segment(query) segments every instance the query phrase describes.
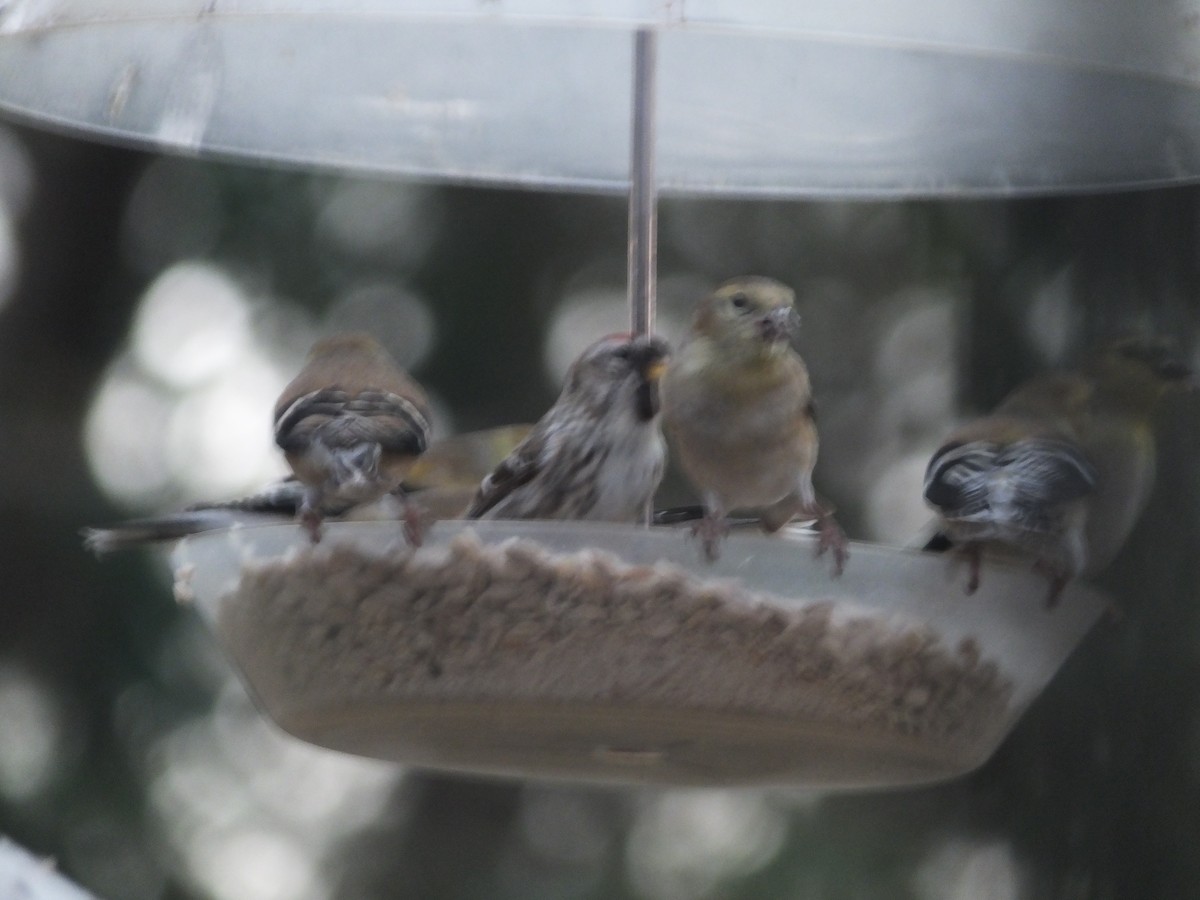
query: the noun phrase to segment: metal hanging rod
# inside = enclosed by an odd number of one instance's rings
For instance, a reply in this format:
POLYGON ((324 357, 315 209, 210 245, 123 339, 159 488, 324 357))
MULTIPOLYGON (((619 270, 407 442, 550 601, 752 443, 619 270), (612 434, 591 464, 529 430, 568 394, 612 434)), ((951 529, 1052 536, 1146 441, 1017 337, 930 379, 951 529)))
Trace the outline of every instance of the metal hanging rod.
POLYGON ((655 310, 657 241, 655 163, 655 107, 657 55, 657 32, 650 28, 640 28, 634 34, 630 186, 629 204, 628 293, 631 311, 631 331, 638 335, 650 334, 654 330, 655 310))

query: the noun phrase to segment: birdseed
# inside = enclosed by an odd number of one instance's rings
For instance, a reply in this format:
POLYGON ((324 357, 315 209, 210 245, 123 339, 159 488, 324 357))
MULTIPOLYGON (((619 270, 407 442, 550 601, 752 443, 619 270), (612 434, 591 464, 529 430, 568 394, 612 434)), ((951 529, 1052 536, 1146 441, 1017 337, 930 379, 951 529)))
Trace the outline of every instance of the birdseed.
POLYGON ((747 591, 735 581, 699 579, 673 564, 630 565, 601 550, 553 555, 525 538, 487 545, 469 530, 443 545, 379 556, 342 545, 302 550, 288 557, 248 562, 232 592, 222 598, 217 625, 221 638, 261 696, 320 706, 365 701, 527 701, 745 713, 822 723, 872 737, 927 742, 968 754, 987 749, 1008 725, 1013 684, 970 637, 951 647, 932 627, 820 600, 797 606, 747 591))

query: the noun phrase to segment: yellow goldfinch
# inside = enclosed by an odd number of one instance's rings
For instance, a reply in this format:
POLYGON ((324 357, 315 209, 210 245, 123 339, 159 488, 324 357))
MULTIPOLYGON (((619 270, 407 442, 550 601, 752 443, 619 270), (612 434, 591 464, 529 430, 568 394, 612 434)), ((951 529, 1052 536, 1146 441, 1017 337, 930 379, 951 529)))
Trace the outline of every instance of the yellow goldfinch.
POLYGON ((759 509, 763 531, 774 532, 799 515, 817 520, 820 530, 819 554, 834 549, 835 571, 840 573, 847 555, 845 537, 830 511, 817 500, 811 478, 817 457, 818 438, 808 372, 790 342, 797 319, 793 290, 775 280, 759 277, 740 277, 724 283, 698 305, 689 335, 671 361, 662 382, 664 423, 680 466, 701 495, 706 514, 695 527, 709 559, 716 559, 720 539, 727 529, 726 514, 733 509, 759 509))
MULTIPOLYGON (((315 543, 319 538, 320 523, 326 515, 376 500, 396 490, 416 458, 427 448, 430 428, 428 402, 423 391, 372 337, 357 332, 325 338, 314 345, 302 370, 283 391, 275 407, 275 439, 296 476, 306 489, 299 515, 315 543)), ((415 508, 407 505, 404 519, 410 542, 420 543, 419 518, 415 508)))
POLYGON ((971 564, 968 593, 978 588, 981 554, 986 544, 1012 548, 1034 557, 1036 568, 1050 580, 1047 604, 1052 606, 1071 577, 1094 573, 1109 563, 1124 543, 1148 500, 1155 476, 1156 450, 1153 416, 1163 394, 1173 386, 1190 385, 1190 371, 1159 341, 1132 339, 1111 344, 1089 357, 1078 371, 1047 374, 1023 384, 1006 397, 990 415, 966 424, 950 434, 933 456, 925 473, 924 498, 939 515, 942 534, 965 551, 971 564))

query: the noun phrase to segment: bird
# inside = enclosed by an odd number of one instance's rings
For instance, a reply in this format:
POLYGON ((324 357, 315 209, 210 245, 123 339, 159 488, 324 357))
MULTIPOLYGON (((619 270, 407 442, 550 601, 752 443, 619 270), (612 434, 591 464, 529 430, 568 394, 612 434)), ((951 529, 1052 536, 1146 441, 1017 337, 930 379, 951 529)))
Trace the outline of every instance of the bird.
MULTIPOLYGON (((431 425, 428 399, 420 386, 396 364, 384 348, 370 335, 358 332, 336 334, 315 342, 301 371, 282 391, 274 410, 274 437, 296 478, 306 487, 298 515, 314 543, 318 542, 323 518, 352 506, 374 502, 398 489, 407 472, 429 443, 431 425)), ((422 542, 419 515, 415 507, 407 504, 404 516, 406 536, 414 546, 422 542)))
POLYGON ((174 541, 198 533, 235 527, 262 524, 279 524, 294 520, 304 499, 306 488, 293 475, 271 483, 255 493, 227 501, 201 502, 181 510, 130 519, 102 526, 91 526, 81 529, 85 548, 100 557, 119 551, 174 541))
POLYGON ((587 347, 571 365, 559 397, 514 451, 483 479, 465 517, 471 519, 556 519, 601 521, 636 524, 645 520, 665 467, 665 442, 661 432, 658 383, 670 349, 660 336, 608 335, 587 347))
POLYGON ((937 513, 939 530, 926 548, 957 547, 969 561, 968 594, 978 589, 984 548, 1012 551, 1035 559, 1034 568, 1048 579, 1047 606, 1054 607, 1069 580, 1098 572, 1110 562, 1124 544, 1146 504, 1154 483, 1156 466, 1155 411, 1167 391, 1193 388, 1192 372, 1163 340, 1139 337, 1113 341, 1088 355, 1077 370, 1041 374, 1012 390, 990 414, 968 422, 948 435, 931 457, 924 476, 923 499, 937 513))
MULTIPOLYGON (((351 504, 343 509, 330 508, 326 515, 346 520, 395 521, 403 519, 408 501, 418 505, 422 521, 461 518, 473 498, 480 480, 514 449, 533 427, 527 424, 514 424, 449 436, 433 441, 410 469, 400 488, 371 504, 351 504), (402 491, 405 502, 398 500, 402 491)), ((175 541, 202 532, 254 525, 276 525, 296 520, 308 489, 292 474, 245 496, 227 500, 199 502, 186 508, 82 529, 85 548, 102 557, 116 551, 175 541)))
POLYGON ((818 556, 832 549, 835 575, 841 572, 848 556, 846 539, 832 511, 817 499, 812 479, 818 451, 818 432, 808 370, 791 343, 798 321, 793 290, 775 279, 744 275, 724 282, 698 304, 689 332, 669 364, 663 379, 663 417, 672 452, 703 501, 704 515, 693 528, 710 560, 718 558, 720 541, 728 530, 727 514, 734 509, 759 509, 761 529, 771 534, 799 515, 816 520, 819 530, 818 556))

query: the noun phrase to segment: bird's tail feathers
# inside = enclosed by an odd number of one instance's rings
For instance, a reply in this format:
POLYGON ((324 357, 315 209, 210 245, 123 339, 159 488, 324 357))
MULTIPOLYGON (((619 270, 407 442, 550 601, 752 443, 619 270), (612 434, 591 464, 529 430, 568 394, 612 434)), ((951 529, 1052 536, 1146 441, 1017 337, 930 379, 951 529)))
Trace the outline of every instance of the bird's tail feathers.
POLYGON ((329 472, 329 481, 338 489, 370 486, 378 482, 381 456, 381 446, 377 443, 369 443, 343 449, 335 449, 331 454, 329 472))
POLYGON ((89 527, 81 530, 85 548, 100 557, 111 553, 166 542, 175 541, 192 534, 229 527, 239 522, 246 522, 249 515, 228 509, 207 509, 173 513, 131 520, 104 527, 89 527))

